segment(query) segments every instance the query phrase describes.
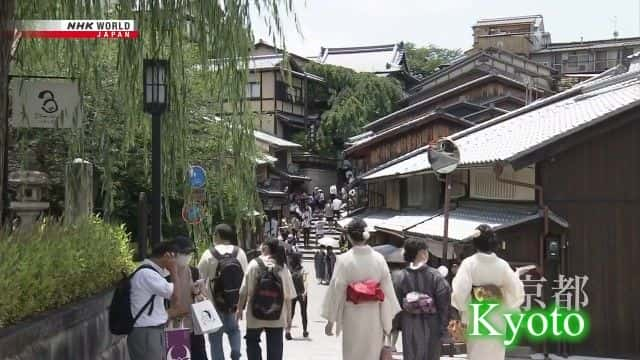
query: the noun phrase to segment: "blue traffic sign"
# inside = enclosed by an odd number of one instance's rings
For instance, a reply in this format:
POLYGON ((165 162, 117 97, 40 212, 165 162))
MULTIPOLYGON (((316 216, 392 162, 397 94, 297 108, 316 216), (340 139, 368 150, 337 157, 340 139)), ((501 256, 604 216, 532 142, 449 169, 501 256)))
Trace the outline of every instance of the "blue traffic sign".
POLYGON ((191 166, 188 173, 190 186, 193 188, 203 188, 206 182, 206 173, 204 169, 200 166, 191 166))

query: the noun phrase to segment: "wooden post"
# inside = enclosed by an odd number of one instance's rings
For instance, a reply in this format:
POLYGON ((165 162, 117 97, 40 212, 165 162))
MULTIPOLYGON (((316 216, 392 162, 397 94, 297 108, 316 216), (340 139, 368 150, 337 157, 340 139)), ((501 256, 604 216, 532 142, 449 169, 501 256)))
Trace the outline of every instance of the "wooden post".
POLYGON ((148 244, 147 239, 148 222, 147 205, 146 195, 144 192, 140 192, 138 202, 138 224, 137 245, 138 249, 137 254, 137 259, 135 260, 141 261, 145 259, 147 254, 147 248, 148 244))
POLYGON ((11 56, 11 50, 13 42, 13 31, 6 31, 14 28, 11 23, 14 19, 15 4, 15 0, 5 0, 0 2, 0 93, 7 95, 0 96, 0 228, 2 227, 5 212, 7 191, 6 187, 8 154, 8 111, 9 75, 11 56))
POLYGON ((446 174, 445 177, 445 188, 444 211, 444 222, 443 245, 443 253, 442 260, 445 265, 447 261, 448 245, 448 234, 449 212, 450 195, 451 181, 451 174, 446 174))

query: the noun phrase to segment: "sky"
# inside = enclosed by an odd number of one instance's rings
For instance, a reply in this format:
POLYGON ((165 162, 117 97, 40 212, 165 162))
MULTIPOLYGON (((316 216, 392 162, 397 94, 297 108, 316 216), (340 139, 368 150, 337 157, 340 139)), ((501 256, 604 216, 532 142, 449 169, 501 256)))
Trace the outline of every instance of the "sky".
MULTIPOLYGON (((285 21, 286 46, 289 51, 304 56, 318 55, 321 46, 332 47, 383 44, 407 41, 420 45, 432 44, 442 47, 466 50, 472 46, 472 26, 478 19, 539 14, 544 16, 545 30, 551 33, 552 42, 591 40, 611 38, 616 27, 620 37, 640 36, 640 0, 437 0, 293 0, 302 33, 298 33, 292 20, 285 21)), ((261 21, 254 21, 255 39, 271 39, 261 21)))

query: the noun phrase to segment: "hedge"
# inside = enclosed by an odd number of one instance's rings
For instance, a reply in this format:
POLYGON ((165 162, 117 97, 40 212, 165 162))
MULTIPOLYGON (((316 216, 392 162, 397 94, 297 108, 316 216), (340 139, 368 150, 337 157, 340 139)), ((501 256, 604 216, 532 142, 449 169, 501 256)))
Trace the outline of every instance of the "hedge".
POLYGON ((78 300, 98 293, 108 288, 133 268, 132 256, 129 244, 129 238, 123 226, 109 224, 96 217, 92 217, 78 224, 67 225, 48 219, 29 230, 0 234, 0 328, 11 325, 35 314, 60 307, 78 300))

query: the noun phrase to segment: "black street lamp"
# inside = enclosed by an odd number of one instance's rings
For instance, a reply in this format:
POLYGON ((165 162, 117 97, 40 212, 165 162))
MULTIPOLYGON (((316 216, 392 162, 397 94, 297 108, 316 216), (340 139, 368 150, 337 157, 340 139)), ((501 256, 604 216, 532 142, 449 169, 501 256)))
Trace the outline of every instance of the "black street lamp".
POLYGON ((162 200, 161 189, 162 181, 161 158, 161 116, 168 106, 169 100, 168 82, 169 76, 169 60, 145 59, 143 63, 143 89, 144 111, 152 115, 152 191, 151 242, 152 246, 161 242, 161 218, 162 200))

